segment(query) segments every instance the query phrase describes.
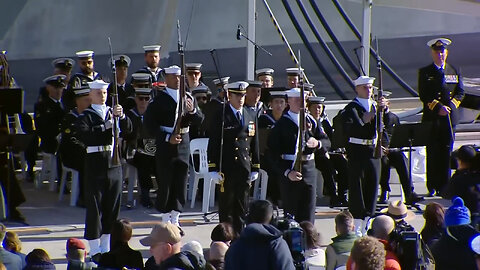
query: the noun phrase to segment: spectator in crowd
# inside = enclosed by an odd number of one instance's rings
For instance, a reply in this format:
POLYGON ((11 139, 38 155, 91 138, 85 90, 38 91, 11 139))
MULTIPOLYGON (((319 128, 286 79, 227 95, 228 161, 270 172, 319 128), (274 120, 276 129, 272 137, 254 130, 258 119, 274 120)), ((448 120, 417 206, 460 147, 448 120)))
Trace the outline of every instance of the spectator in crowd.
POLYGON ((386 252, 384 247, 382 243, 375 238, 370 236, 365 236, 356 240, 352 248, 350 257, 347 266, 347 270, 380 270, 384 269, 386 252))
POLYGON ((149 270, 174 269, 182 269, 186 270, 201 269, 205 268, 205 261, 203 257, 198 254, 187 251, 181 251, 181 238, 183 233, 179 227, 171 223, 165 223, 161 222, 154 226, 149 236, 139 240, 142 245, 150 247, 150 251, 154 258, 149 258, 145 264, 145 269, 149 270))
POLYGON ((337 235, 336 237, 332 238, 332 243, 327 246, 326 253, 326 270, 332 270, 345 265, 347 261, 354 242, 357 238, 354 229, 354 218, 348 210, 344 210, 338 214, 335 218, 335 228, 337 235))
POLYGON ((453 204, 445 211, 445 219, 446 233, 430 248, 434 257, 436 270, 451 269, 476 269, 476 261, 475 254, 471 247, 471 240, 480 233, 469 224, 471 222, 469 209, 464 205, 464 201, 460 197, 455 197, 452 201, 453 204))
POLYGON ((408 210, 405 204, 400 200, 396 200, 389 203, 388 208, 385 208, 381 210, 381 212, 391 217, 395 222, 395 228, 399 231, 415 231, 414 227, 407 223, 407 222, 415 217, 415 215, 412 211, 408 210))
POLYGON ((222 222, 215 226, 213 230, 212 229, 211 237, 212 243, 215 242, 219 241, 223 242, 229 246, 231 241, 233 240, 235 235, 231 224, 227 222, 222 222))
POLYGON ((422 239, 428 247, 430 247, 439 240, 444 233, 445 229, 444 223, 444 219, 445 211, 442 205, 437 203, 433 202, 427 205, 423 214, 425 220, 425 224, 421 232, 422 239))
POLYGON ((247 269, 251 270, 260 269, 265 270, 272 269, 282 269, 284 270, 295 269, 290 251, 287 243, 282 236, 282 232, 270 224, 273 214, 273 206, 269 201, 263 200, 258 200, 251 203, 247 217, 247 225, 243 230, 239 238, 233 242, 231 246, 228 250, 225 257, 225 270, 247 269))
MULTIPOLYGON (((26 262, 27 264, 23 270, 54 270, 56 269, 54 264, 52 263, 50 258, 48 254, 45 250, 41 249, 33 249, 26 257, 26 262)), ((7 267, 8 270, 10 270, 11 269, 7 267)))
POLYGON ((399 261, 389 241, 391 233, 395 228, 395 221, 390 217, 386 215, 380 215, 375 218, 372 223, 371 228, 370 235, 378 239, 384 246, 386 252, 385 257, 385 264, 384 269, 397 270, 401 269, 399 261))
POLYGON ((3 245, 4 249, 5 249, 16 255, 20 256, 20 257, 22 261, 22 268, 26 266, 26 262, 25 260, 26 254, 22 253, 21 252, 22 248, 22 244, 18 236, 15 232, 7 231, 5 237, 3 241, 3 245))
POLYGON ((81 240, 77 238, 68 238, 66 245, 66 249, 67 253, 66 255, 68 263, 67 269, 79 269, 77 268, 83 269, 86 267, 92 267, 97 266, 92 262, 86 262, 87 252, 85 243, 81 240))
POLYGON ((129 269, 142 269, 144 268, 142 255, 140 251, 135 250, 131 249, 128 243, 132 236, 132 231, 133 229, 129 221, 125 219, 120 219, 113 223, 112 229, 110 243, 111 250, 108 252, 101 255, 99 262, 100 267, 121 269, 125 267, 129 269))
POLYGON ((203 248, 201 244, 197 241, 193 240, 184 244, 181 248, 181 251, 188 251, 193 253, 197 253, 199 255, 204 258, 203 248))
MULTIPOLYGON (((8 270, 20 270, 23 268, 22 265, 22 261, 21 257, 8 251, 2 247, 0 247, 0 262, 2 262, 8 270)), ((6 232, 6 228, 1 222, 0 225, 0 239, 2 243, 5 238, 6 232)))
POLYGON ((445 194, 446 198, 452 198, 457 196, 462 198, 472 214, 478 214, 480 210, 479 201, 480 188, 478 187, 480 184, 480 171, 473 168, 476 152, 474 148, 470 145, 463 145, 458 150, 453 153, 457 161, 457 170, 453 175, 446 189, 445 194))
POLYGON ((225 267, 225 255, 229 247, 225 242, 219 241, 213 241, 210 246, 207 265, 212 269, 219 270, 223 270, 225 267))
POLYGON ((304 253, 305 258, 305 262, 308 270, 311 267, 322 267, 323 270, 325 266, 325 250, 321 248, 321 236, 312 223, 308 221, 304 221, 300 223, 300 227, 303 229, 306 241, 306 249, 304 253))

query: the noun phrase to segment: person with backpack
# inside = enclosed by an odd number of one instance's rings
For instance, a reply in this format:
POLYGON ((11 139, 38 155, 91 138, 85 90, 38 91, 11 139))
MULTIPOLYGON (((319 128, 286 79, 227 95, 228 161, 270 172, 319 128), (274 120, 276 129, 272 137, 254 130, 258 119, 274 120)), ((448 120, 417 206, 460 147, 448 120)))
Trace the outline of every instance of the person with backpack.
MULTIPOLYGON (((376 207, 377 193, 380 177, 380 159, 374 156, 375 149, 377 142, 377 128, 376 124, 377 118, 377 105, 372 98, 373 94, 373 83, 376 78, 365 76, 360 76, 354 81, 357 97, 347 104, 342 113, 344 137, 347 141, 345 146, 347 150, 349 182, 348 180, 349 192, 349 210, 354 218, 355 230, 359 235, 365 233, 364 219, 374 215, 376 207)), ((381 102, 389 102, 386 98, 381 102)))

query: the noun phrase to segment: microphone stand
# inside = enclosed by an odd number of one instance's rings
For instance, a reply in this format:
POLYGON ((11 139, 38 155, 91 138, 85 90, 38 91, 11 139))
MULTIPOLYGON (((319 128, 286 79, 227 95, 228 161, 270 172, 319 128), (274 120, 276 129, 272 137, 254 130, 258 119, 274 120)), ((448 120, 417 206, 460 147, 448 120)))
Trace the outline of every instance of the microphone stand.
POLYGON ((272 53, 271 53, 260 45, 259 45, 255 42, 250 39, 241 32, 239 32, 239 37, 243 37, 244 38, 255 46, 256 50, 260 49, 266 53, 267 54, 271 56, 272 56, 272 53))

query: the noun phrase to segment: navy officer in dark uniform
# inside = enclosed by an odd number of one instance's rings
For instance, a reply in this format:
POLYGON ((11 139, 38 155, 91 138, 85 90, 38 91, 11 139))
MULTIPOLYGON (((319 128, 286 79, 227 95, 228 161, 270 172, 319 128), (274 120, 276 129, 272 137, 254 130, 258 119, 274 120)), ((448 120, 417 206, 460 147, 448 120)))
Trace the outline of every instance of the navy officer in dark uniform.
POLYGON ((450 179, 450 159, 454 138, 455 126, 459 123, 458 114, 458 108, 464 96, 463 84, 460 72, 454 67, 446 62, 448 54, 447 46, 451 44, 451 40, 444 38, 437 38, 429 41, 427 44, 431 49, 431 54, 433 59, 433 63, 420 69, 418 75, 418 83, 419 95, 423 105, 423 111, 422 122, 433 124, 432 132, 429 136, 430 140, 426 147, 427 151, 427 187, 430 195, 440 195, 450 179))
POLYGON ((152 83, 159 82, 163 80, 161 71, 163 70, 159 67, 160 61, 160 52, 161 46, 159 45, 146 45, 148 46, 143 46, 144 52, 144 58, 146 66, 143 67, 135 72, 136 73, 145 73, 150 75, 151 77, 151 81, 152 83))
POLYGON ((81 79, 83 84, 97 80, 103 80, 102 75, 94 70, 94 51, 77 51, 76 54, 78 58, 78 63, 80 70, 80 72, 75 73, 72 77, 66 91, 64 93, 63 101, 66 109, 69 110, 73 109, 75 106, 75 95, 72 90, 72 84, 74 80, 73 79, 77 77, 81 79))
POLYGON ((85 193, 86 217, 84 237, 89 241, 91 256, 109 251, 110 235, 113 224, 118 218, 121 204, 122 179, 122 171, 121 164, 113 164, 112 160, 113 152, 113 135, 112 128, 114 124, 114 117, 118 117, 118 121, 120 130, 123 135, 131 132, 132 128, 131 122, 123 112, 123 108, 118 104, 112 109, 105 104, 107 97, 107 90, 108 84, 101 80, 97 80, 88 83, 91 89, 90 94, 92 104, 79 116, 77 124, 78 126, 78 138, 86 145, 85 170, 85 193))
POLYGON ((201 81, 202 77, 202 73, 201 70, 202 64, 200 63, 186 63, 185 66, 186 72, 187 86, 186 88, 191 94, 193 89, 201 86, 203 87, 207 87, 208 91, 210 91, 206 85, 201 81))
POLYGON ((131 164, 137 168, 137 173, 140 190, 140 202, 142 206, 149 208, 153 207, 150 197, 150 189, 153 187, 151 175, 155 175, 155 161, 156 145, 154 135, 149 133, 144 123, 144 116, 151 99, 150 93, 152 88, 135 88, 135 99, 136 106, 125 113, 132 122, 133 132, 126 137, 127 143, 127 159, 131 159, 131 164))
POLYGON ((355 231, 359 234, 365 234, 364 219, 375 215, 378 188, 380 176, 380 159, 374 157, 374 154, 378 136, 376 128, 376 105, 373 99, 373 83, 376 78, 365 76, 361 76, 354 81, 357 97, 347 104, 344 110, 344 130, 348 139, 346 149, 348 161, 349 189, 349 210, 354 218, 355 231))
POLYGON ((61 124, 61 131, 62 135, 59 150, 62 162, 64 166, 75 170, 79 172, 79 199, 76 204, 79 206, 84 206, 84 177, 85 149, 85 145, 78 139, 77 130, 77 119, 82 112, 91 105, 90 88, 87 84, 82 84, 82 81, 77 77, 72 85, 72 89, 75 94, 76 107, 68 112, 63 118, 61 124))
POLYGON ((206 134, 208 137, 209 130, 208 130, 211 125, 214 118, 218 111, 222 110, 223 106, 224 99, 226 98, 226 91, 223 87, 228 84, 230 77, 223 77, 219 79, 219 78, 213 80, 215 87, 214 96, 204 107, 202 110, 205 116, 205 120, 203 122, 204 130, 206 130, 206 134))
POLYGON ((190 141, 189 136, 189 128, 192 122, 199 122, 203 120, 203 116, 197 108, 196 102, 192 96, 185 91, 185 97, 180 97, 180 81, 181 69, 177 66, 172 66, 165 69, 165 79, 167 86, 165 90, 159 91, 153 102, 149 105, 145 114, 145 123, 150 134, 154 134, 156 141, 156 179, 158 187, 155 205, 156 209, 162 214, 162 221, 179 225, 179 216, 183 209, 185 202, 185 193, 190 155, 189 145, 190 141), (180 121, 179 134, 175 134, 175 127, 177 120, 179 106, 184 106, 184 113, 180 121), (183 100, 184 104, 179 103, 183 100))
POLYGON ((247 82, 240 81, 232 83, 226 85, 228 96, 228 101, 225 105, 225 110, 223 115, 222 110, 218 110, 213 119, 210 127, 208 151, 209 169, 211 177, 215 179, 224 179, 221 190, 219 206, 219 216, 220 222, 230 222, 236 234, 240 233, 245 223, 245 218, 248 202, 249 190, 252 182, 258 178, 258 171, 260 167, 259 160, 259 151, 257 141, 257 132, 256 121, 254 113, 244 107, 245 94, 248 86, 247 82), (221 139, 223 131, 223 147, 221 144, 221 139), (222 147, 222 160, 220 160, 220 153, 222 147), (219 174, 224 173, 224 178, 219 174), (220 161, 222 164, 220 169, 220 161))
MULTIPOLYGON (((135 95, 135 89, 131 84, 127 82, 128 73, 128 69, 131 62, 130 58, 126 55, 115 55, 108 63, 110 68, 112 61, 115 66, 117 82, 117 89, 119 104, 123 107, 125 111, 128 111, 136 106, 134 101, 135 95)), ((112 92, 113 84, 110 84, 107 90, 108 93, 107 106, 111 106, 113 96, 112 92)), ((114 82, 113 78, 111 81, 114 82)))
POLYGON ((298 222, 307 221, 314 223, 315 219, 316 190, 317 172, 314 159, 314 152, 323 145, 319 139, 319 129, 315 128, 316 124, 314 119, 306 113, 305 118, 306 127, 304 134, 303 148, 301 160, 301 172, 294 169, 294 164, 297 157, 300 114, 302 104, 300 88, 293 88, 286 91, 290 108, 276 123, 269 136, 268 144, 268 148, 271 153, 273 158, 277 163, 273 169, 277 170, 277 175, 281 176, 280 183, 280 189, 284 212, 293 215, 298 222))

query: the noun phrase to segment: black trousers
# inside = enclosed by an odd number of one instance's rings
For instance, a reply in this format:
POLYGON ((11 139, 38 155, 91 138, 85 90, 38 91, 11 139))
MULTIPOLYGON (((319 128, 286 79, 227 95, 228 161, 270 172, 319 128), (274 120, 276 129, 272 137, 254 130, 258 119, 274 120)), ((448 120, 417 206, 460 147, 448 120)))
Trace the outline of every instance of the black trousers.
POLYGON ((314 160, 303 162, 302 167, 302 181, 292 181, 283 175, 280 181, 280 187, 284 212, 290 214, 294 215, 296 222, 308 221, 314 224, 315 218, 316 192, 316 188, 317 172, 314 160))
POLYGON ((408 159, 402 151, 395 151, 393 152, 389 152, 388 155, 384 155, 381 160, 381 175, 380 182, 381 190, 390 192, 391 190, 389 185, 390 173, 390 168, 394 167, 398 173, 400 182, 406 198, 408 198, 411 194, 413 190, 411 179, 409 179, 408 168, 408 159))
POLYGON ((121 166, 108 168, 108 152, 88 153, 85 159, 85 196, 86 216, 84 237, 88 240, 98 239, 103 234, 110 234, 113 223, 118 219, 121 203, 122 179, 122 170, 121 166))
POLYGON ((249 176, 249 172, 245 170, 225 170, 224 192, 220 192, 219 209, 219 222, 227 222, 231 223, 236 234, 239 235, 243 228, 245 223, 245 216, 248 208, 250 184, 248 182, 249 176))
POLYGON ((331 197, 337 197, 337 193, 339 197, 345 196, 348 188, 348 167, 346 158, 341 154, 331 154, 329 158, 323 156, 321 157, 316 157, 316 166, 320 171, 324 180, 324 194, 325 194, 331 197), (338 184, 338 190, 335 184, 336 181, 338 184))
POLYGON ((188 164, 178 158, 174 158, 168 161, 165 160, 165 157, 161 157, 161 154, 157 152, 155 159, 156 161, 156 180, 158 188, 155 204, 155 208, 162 213, 167 213, 174 210, 182 213, 185 202, 185 192, 188 174, 188 164))
POLYGON ((355 219, 362 219, 368 216, 372 216, 375 214, 378 189, 380 174, 380 159, 368 158, 363 158, 361 159, 357 158, 353 155, 349 155, 348 165, 349 183, 349 210, 355 219))
POLYGON ((431 138, 426 147, 427 156, 427 160, 426 164, 427 168, 427 177, 426 186, 429 191, 435 190, 439 192, 442 192, 450 180, 451 168, 450 160, 454 139, 452 136, 450 124, 447 117, 435 120, 432 130, 431 138))
POLYGON ((156 172, 155 167, 156 167, 155 162, 155 158, 156 157, 143 154, 137 152, 134 157, 133 161, 133 165, 137 168, 137 171, 138 181, 141 189, 150 189, 154 186, 153 185, 151 177, 153 174, 154 176, 156 172))

